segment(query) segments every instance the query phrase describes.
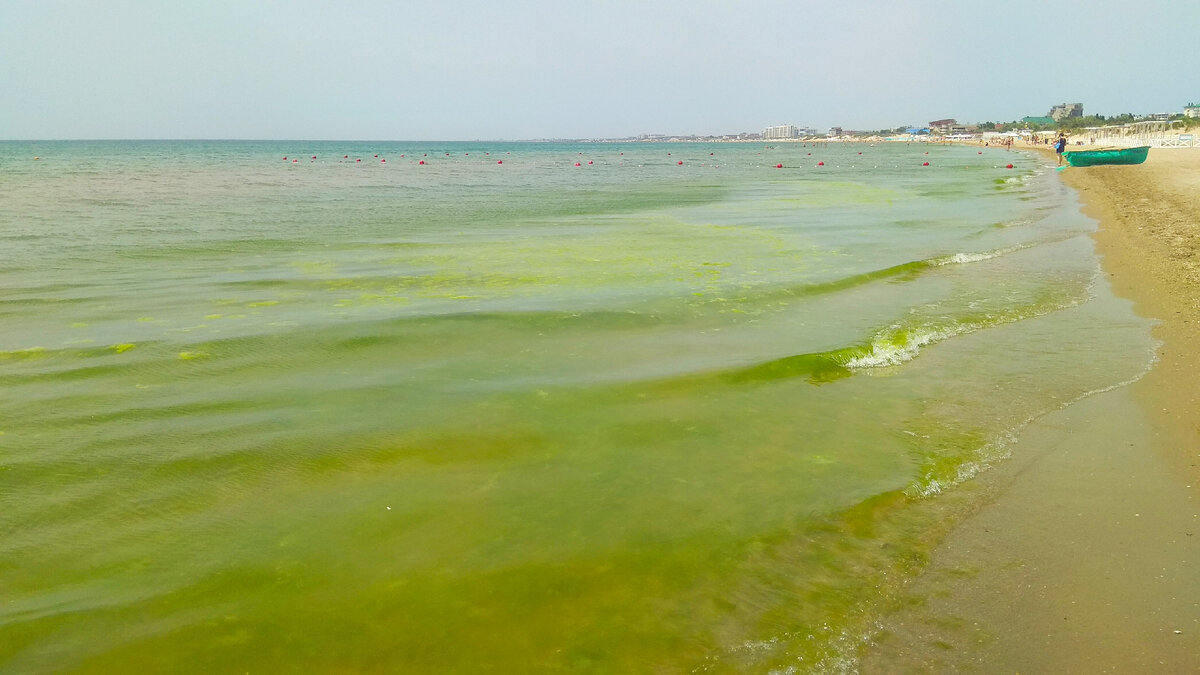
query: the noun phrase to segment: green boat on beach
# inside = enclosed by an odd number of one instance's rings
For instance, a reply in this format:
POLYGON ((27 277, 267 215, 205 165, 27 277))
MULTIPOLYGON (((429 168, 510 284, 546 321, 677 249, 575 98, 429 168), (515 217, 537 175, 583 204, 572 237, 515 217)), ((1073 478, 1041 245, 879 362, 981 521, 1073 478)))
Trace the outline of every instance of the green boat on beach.
POLYGON ((1148 155, 1149 145, 1129 148, 1110 148, 1082 151, 1067 151, 1062 153, 1072 167, 1084 167, 1102 165, 1124 165, 1139 164, 1144 163, 1148 155))

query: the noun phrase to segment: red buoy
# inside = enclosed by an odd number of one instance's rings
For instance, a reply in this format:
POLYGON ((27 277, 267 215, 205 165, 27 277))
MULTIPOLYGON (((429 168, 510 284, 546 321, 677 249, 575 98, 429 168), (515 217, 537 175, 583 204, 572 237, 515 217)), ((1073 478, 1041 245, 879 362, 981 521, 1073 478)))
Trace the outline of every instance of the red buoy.
POLYGON ((313 157, 312 155, 312 159, 314 160, 318 157, 314 155, 313 157))
POLYGON ((592 165, 594 162, 590 160, 587 163, 590 165, 592 165))
POLYGON ((500 165, 504 164, 503 163, 503 160, 498 160, 497 164, 500 165))
POLYGON ((357 158, 359 159, 356 159, 356 162, 361 162, 361 158, 357 158))
POLYGON ((581 163, 577 162, 573 165, 576 167, 580 167, 581 165, 581 163))
POLYGON ((779 169, 783 168, 783 167, 782 163, 780 163, 776 165, 776 168, 779 169))
POLYGON ((678 161, 678 165, 683 165, 683 161, 678 161))
POLYGON ((298 159, 293 159, 292 161, 293 163, 297 163, 298 161, 298 159))
POLYGON ((1007 164, 1006 167, 1007 169, 1011 169, 1015 167, 1014 166, 1013 164, 1007 164))
POLYGON ((819 161, 821 162, 818 162, 818 166, 824 166, 824 162, 823 161, 819 161))
POLYGON ((348 159, 348 155, 344 155, 344 159, 348 159))
POLYGON ((386 159, 381 159, 381 163, 386 163, 386 159))
POLYGON ((929 162, 925 162, 924 161, 923 166, 929 166, 929 162))
POLYGON ((419 165, 425 165, 425 161, 424 160, 420 160, 419 163, 419 165))
POLYGON ((283 156, 285 157, 281 158, 285 161, 288 159, 287 156, 283 156))

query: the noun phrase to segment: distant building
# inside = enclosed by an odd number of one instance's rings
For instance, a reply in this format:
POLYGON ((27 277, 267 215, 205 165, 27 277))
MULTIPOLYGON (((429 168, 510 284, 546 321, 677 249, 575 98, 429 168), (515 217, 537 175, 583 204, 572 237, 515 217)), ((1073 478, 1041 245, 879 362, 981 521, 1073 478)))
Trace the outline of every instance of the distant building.
POLYGON ((1083 108, 1082 103, 1070 103, 1072 104, 1063 103, 1052 107, 1048 114, 1051 117, 1057 122, 1068 118, 1083 117, 1083 108))
POLYGON ((1031 125, 1049 126, 1055 124, 1056 120, 1054 117, 1047 116, 1043 117, 1033 116, 1025 116, 1021 121, 1026 124, 1031 125))
POLYGON ((814 128, 804 127, 800 127, 798 131, 800 137, 814 137, 819 135, 818 131, 814 128))
POLYGON ((831 138, 841 137, 844 133, 844 132, 842 127, 831 127, 826 135, 831 138))
POLYGON ((763 140, 791 139, 800 138, 799 129, 794 125, 779 125, 767 127, 762 135, 763 140))
POLYGON ((1153 113, 1142 116, 1140 119, 1147 121, 1168 121, 1171 117, 1171 113, 1153 113))
POLYGON ((1189 103, 1184 109, 1184 115, 1189 118, 1200 118, 1200 104, 1193 103, 1189 103))
POLYGON ((929 123, 929 127, 933 133, 947 133, 953 126, 958 124, 956 120, 952 118, 948 119, 936 120, 929 123))

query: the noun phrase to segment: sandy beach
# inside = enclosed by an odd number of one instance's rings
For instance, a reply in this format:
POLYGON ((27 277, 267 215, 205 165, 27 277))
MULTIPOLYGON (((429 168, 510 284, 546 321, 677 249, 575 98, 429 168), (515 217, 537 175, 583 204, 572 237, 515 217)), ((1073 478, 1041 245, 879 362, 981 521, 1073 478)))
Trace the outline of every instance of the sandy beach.
POLYGON ((1200 149, 1156 149, 1144 165, 1064 169, 1060 177, 1078 191, 1085 212, 1100 222, 1095 238, 1105 276, 1118 296, 1131 300, 1137 313, 1157 320, 1158 361, 1140 381, 1092 397, 1037 420, 1021 436, 1010 461, 980 479, 985 505, 954 530, 934 553, 927 571, 909 586, 911 605, 888 618, 859 666, 864 673, 926 672, 1119 673, 1200 671, 1200 368, 1200 149))

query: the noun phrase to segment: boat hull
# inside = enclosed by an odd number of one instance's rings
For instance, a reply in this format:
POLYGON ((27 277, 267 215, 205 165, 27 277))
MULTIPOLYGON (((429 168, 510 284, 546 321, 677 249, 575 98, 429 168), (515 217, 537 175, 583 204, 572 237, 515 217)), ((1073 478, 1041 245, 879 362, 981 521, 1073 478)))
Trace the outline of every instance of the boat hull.
POLYGON ((1120 165, 1141 164, 1146 160, 1150 146, 1141 146, 1130 148, 1081 151, 1068 151, 1063 153, 1069 164, 1075 167, 1082 167, 1102 165, 1120 165))

